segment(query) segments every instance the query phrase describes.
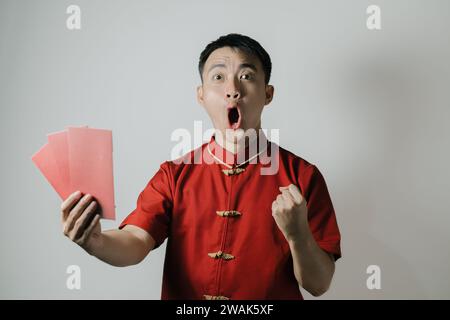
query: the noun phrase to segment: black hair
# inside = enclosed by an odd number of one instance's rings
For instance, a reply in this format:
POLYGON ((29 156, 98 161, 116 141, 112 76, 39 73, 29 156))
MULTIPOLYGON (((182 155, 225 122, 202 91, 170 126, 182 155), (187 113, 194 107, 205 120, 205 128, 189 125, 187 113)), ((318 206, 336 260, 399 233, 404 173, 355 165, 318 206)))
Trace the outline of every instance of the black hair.
POLYGON ((265 83, 268 84, 270 79, 271 71, 272 66, 270 56, 262 46, 255 40, 247 36, 234 33, 232 33, 227 35, 223 36, 212 42, 207 45, 200 55, 198 67, 201 78, 203 82, 203 76, 202 76, 205 63, 211 53, 217 49, 224 47, 229 47, 241 50, 247 54, 252 55, 259 59, 262 65, 265 76, 265 83))

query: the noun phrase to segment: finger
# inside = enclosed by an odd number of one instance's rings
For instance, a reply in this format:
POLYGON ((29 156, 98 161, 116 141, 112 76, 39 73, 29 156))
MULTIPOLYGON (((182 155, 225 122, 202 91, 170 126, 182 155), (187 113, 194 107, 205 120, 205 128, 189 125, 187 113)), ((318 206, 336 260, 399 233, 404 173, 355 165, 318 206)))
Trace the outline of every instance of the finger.
POLYGON ((284 193, 280 194, 279 194, 277 198, 277 201, 279 209, 287 209, 291 203, 291 201, 282 194, 284 193))
POLYGON ((290 189, 284 189, 281 194, 285 202, 290 203, 288 204, 293 204, 295 203, 294 199, 289 190, 290 189))
POLYGON ((80 239, 76 241, 77 244, 82 245, 86 242, 89 237, 91 236, 92 232, 99 222, 100 218, 100 214, 96 214, 90 223, 88 227, 80 239))
POLYGON ((278 205, 277 201, 274 201, 272 204, 272 215, 276 213, 278 209, 278 205))
POLYGON ((64 226, 65 233, 70 233, 72 229, 74 226, 74 224, 78 218, 83 212, 85 209, 90 203, 93 200, 91 194, 87 194, 79 200, 75 207, 71 210, 67 219, 65 223, 65 228, 64 226))
MULTIPOLYGON (((289 195, 288 199, 289 198, 291 198, 289 188, 290 190, 290 187, 294 184, 291 184, 287 186, 279 187, 280 192, 286 196, 287 196, 288 193, 289 195)), ((292 202, 296 203, 293 197, 291 200, 292 202)))
POLYGON ((298 187, 292 184, 289 186, 289 190, 291 194, 293 197, 294 201, 298 204, 300 204, 302 202, 303 198, 298 187))
POLYGON ((95 213, 95 209, 97 208, 97 203, 96 201, 92 201, 82 214, 76 221, 74 225, 74 228, 72 232, 73 234, 73 239, 77 239, 81 237, 91 221, 95 213))
POLYGON ((276 203, 277 202, 279 206, 283 206, 284 200, 282 194, 279 194, 276 199, 276 203))
POLYGON ((77 191, 73 193, 61 204, 61 207, 62 221, 65 222, 70 211, 78 200, 79 200, 82 194, 80 191, 77 191))

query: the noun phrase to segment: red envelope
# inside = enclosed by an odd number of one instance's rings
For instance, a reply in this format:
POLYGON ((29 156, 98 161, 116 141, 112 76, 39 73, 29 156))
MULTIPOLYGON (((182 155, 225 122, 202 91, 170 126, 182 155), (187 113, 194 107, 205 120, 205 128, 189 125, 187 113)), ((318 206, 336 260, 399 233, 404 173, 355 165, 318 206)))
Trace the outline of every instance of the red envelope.
MULTIPOLYGON (((47 135, 48 143, 50 149, 59 175, 59 184, 62 189, 62 193, 68 196, 75 191, 71 189, 69 170, 69 160, 68 153, 69 151, 67 137, 67 131, 59 131, 61 132, 52 133, 47 135)), ((67 198, 66 196, 63 200, 67 198)))
POLYGON ((48 143, 47 143, 38 151, 32 156, 32 160, 44 176, 59 195, 63 200, 67 198, 70 194, 70 189, 61 179, 59 170, 53 157, 53 153, 48 143))
POLYGON ((70 184, 73 191, 79 190, 86 195, 88 193, 94 196, 100 205, 101 209, 101 217, 108 219, 115 219, 114 185, 113 177, 112 133, 110 130, 87 128, 69 127, 67 136, 68 146, 70 184))

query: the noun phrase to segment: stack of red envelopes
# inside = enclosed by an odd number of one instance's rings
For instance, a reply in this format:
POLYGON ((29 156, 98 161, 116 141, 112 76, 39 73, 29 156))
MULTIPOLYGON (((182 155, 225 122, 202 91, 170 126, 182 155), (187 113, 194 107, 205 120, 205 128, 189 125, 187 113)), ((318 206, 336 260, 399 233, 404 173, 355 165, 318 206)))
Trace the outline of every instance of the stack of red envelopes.
POLYGON ((83 127, 69 127, 65 130, 47 135, 48 141, 43 147, 32 156, 32 160, 51 185, 63 200, 75 191, 79 190, 84 194, 91 194, 100 206, 101 217, 107 219, 115 219, 112 142, 112 131, 108 130, 83 127))

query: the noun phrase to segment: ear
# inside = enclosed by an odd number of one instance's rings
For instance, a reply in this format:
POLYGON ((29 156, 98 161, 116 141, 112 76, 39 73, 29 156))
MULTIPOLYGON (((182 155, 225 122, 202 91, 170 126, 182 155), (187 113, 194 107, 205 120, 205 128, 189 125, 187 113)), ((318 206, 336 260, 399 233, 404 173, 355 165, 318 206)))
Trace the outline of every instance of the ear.
POLYGON ((266 85, 265 90, 265 105, 267 105, 272 101, 274 93, 274 87, 271 85, 266 85))
POLYGON ((202 106, 204 105, 203 94, 203 89, 202 85, 199 85, 197 88, 197 99, 198 103, 202 105, 202 106))

